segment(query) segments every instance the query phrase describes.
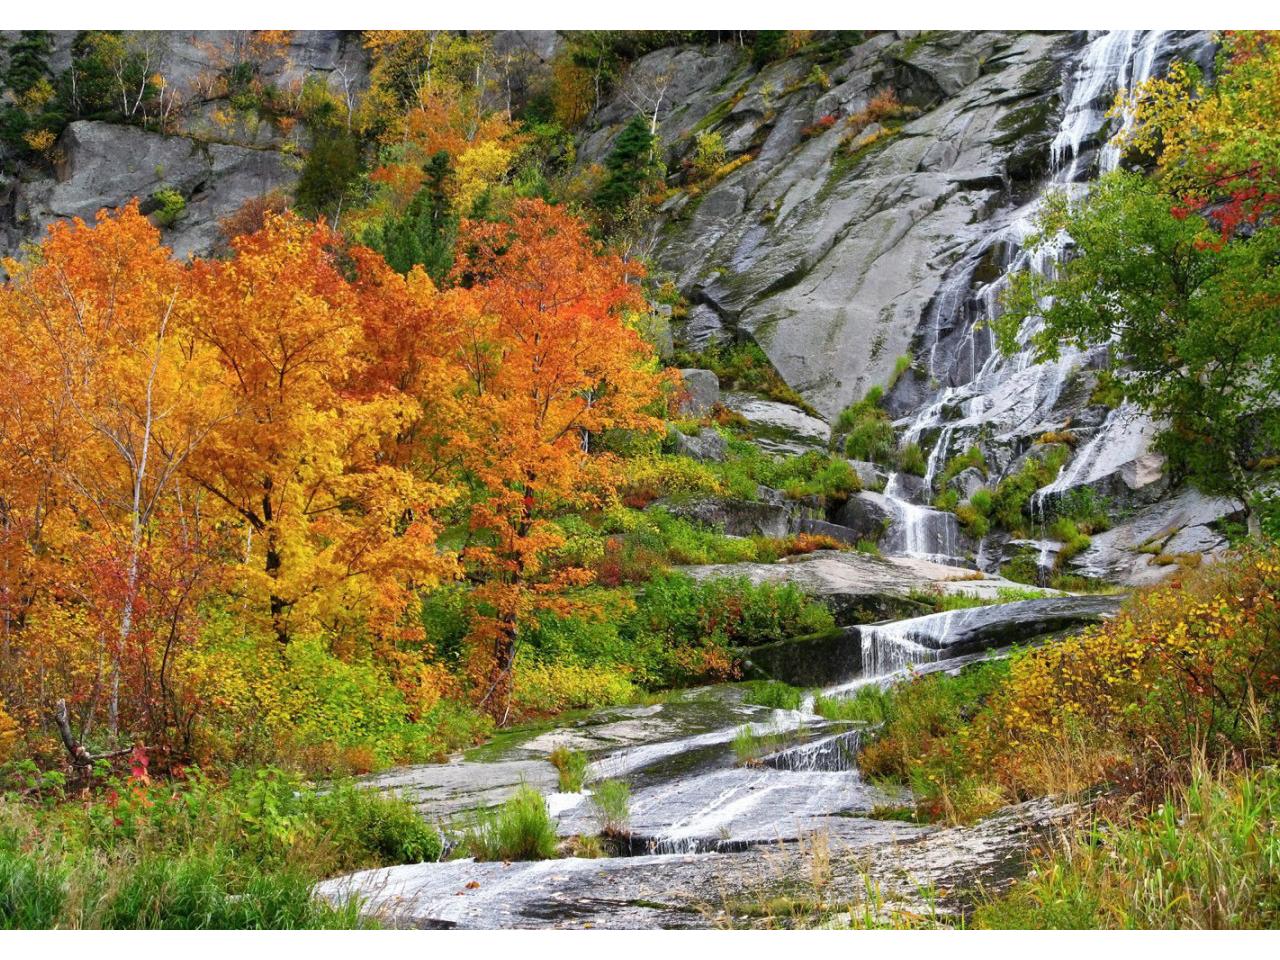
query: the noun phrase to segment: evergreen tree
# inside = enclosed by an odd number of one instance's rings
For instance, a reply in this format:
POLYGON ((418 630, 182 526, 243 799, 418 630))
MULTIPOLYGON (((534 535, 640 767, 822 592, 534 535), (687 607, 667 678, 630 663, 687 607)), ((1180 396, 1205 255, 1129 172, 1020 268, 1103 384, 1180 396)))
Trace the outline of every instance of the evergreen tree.
POLYGON ((4 86, 18 95, 26 93, 41 80, 48 77, 47 59, 53 47, 48 31, 22 31, 17 39, 8 47, 9 61, 4 76, 4 86))
POLYGON ((639 193, 644 185, 655 173, 652 156, 655 138, 650 132, 648 120, 637 114, 627 125, 619 135, 606 162, 607 176, 593 198, 594 204, 607 221, 616 219, 639 193))
POLYGON ((452 268, 454 242, 457 231, 457 219, 452 210, 447 193, 447 185, 452 173, 448 152, 440 151, 433 156, 425 168, 425 182, 403 215, 391 219, 370 229, 364 237, 365 244, 379 252, 396 272, 407 273, 416 265, 421 265, 439 286, 452 268))
POLYGON ((308 216, 315 216, 325 213, 336 213, 341 201, 359 169, 359 159, 357 145, 351 133, 341 126, 325 126, 315 130, 315 139, 299 180, 296 195, 297 208, 308 216))

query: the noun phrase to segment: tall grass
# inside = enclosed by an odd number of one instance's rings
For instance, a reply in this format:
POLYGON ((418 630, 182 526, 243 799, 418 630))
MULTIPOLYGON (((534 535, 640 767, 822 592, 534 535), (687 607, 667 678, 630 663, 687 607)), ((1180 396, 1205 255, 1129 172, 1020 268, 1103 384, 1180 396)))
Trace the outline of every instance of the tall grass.
POLYGON ((516 861, 549 859, 555 856, 558 842, 555 826, 542 796, 534 788, 524 785, 519 788, 514 795, 497 808, 479 813, 472 822, 463 828, 460 847, 478 861, 516 861))
POLYGON ((1211 774, 1201 765, 1188 784, 1173 791, 1167 801, 1146 818, 1130 824, 1101 818, 1088 830, 1070 840, 1057 855, 1037 865, 1035 872, 1004 898, 983 904, 974 916, 977 925, 992 928, 1029 928, 1248 929, 1280 926, 1280 771, 1274 769, 1242 774, 1211 774))
POLYGON ((625 781, 614 779, 602 781, 593 788, 592 802, 597 814, 601 834, 613 837, 623 837, 629 833, 630 813, 630 789, 625 781))
POLYGON ((804 698, 804 690, 780 681, 765 680, 763 681, 751 681, 744 684, 743 702, 780 710, 798 710, 804 698))
POLYGON ((85 804, 51 803, 46 806, 0 799, 0 928, 264 929, 339 928, 359 925, 358 903, 335 907, 313 900, 309 891, 317 879, 363 867, 436 859, 441 851, 440 834, 404 802, 341 783, 320 794, 278 771, 261 771, 218 786, 199 778, 159 785, 117 783, 102 800, 85 804))
POLYGON ((559 781, 559 791, 569 793, 576 793, 582 791, 589 758, 584 752, 570 749, 559 744, 550 754, 548 759, 557 769, 559 781))

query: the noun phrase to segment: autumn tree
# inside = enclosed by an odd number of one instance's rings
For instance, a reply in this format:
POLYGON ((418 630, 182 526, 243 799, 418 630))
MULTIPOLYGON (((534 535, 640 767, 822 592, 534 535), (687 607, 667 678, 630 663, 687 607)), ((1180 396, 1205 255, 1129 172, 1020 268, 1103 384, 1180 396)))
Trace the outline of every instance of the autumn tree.
POLYGON ((1209 81, 1193 63, 1173 62, 1165 76, 1153 78, 1127 96, 1134 111, 1134 123, 1123 144, 1130 150, 1156 158, 1158 182, 1180 210, 1209 212, 1226 238, 1241 224, 1268 219, 1280 209, 1280 31, 1228 31, 1222 35, 1215 79, 1209 81))
POLYGON ((619 463, 611 454, 591 452, 590 437, 608 429, 656 430, 660 422, 645 410, 661 393, 651 349, 625 319, 644 305, 636 286, 628 282, 635 270, 615 256, 598 252, 583 223, 560 208, 529 199, 516 203, 510 223, 465 223, 457 270, 470 286, 449 292, 445 305, 462 336, 457 354, 465 376, 466 435, 458 442, 465 474, 472 482, 467 506, 475 542, 463 554, 482 612, 474 631, 484 704, 497 719, 507 718, 519 626, 531 612, 564 602, 555 592, 591 579, 585 569, 550 570, 547 555, 564 541, 551 519, 559 511, 599 506, 617 484, 619 463))
MULTIPOLYGON (((84 707, 82 729, 87 726, 105 694, 108 727, 113 737, 119 728, 122 676, 131 663, 144 674, 152 668, 148 651, 137 647, 143 608, 156 608, 146 589, 153 551, 183 508, 180 475, 191 454, 230 413, 219 389, 215 358, 192 341, 180 318, 188 291, 184 272, 160 243, 157 230, 139 214, 135 202, 117 214, 100 213, 95 227, 78 220, 53 225, 35 257, 4 264, 12 279, 0 298, 0 324, 5 330, 4 360, 12 389, 5 407, 3 446, 12 458, 3 493, 5 526, 11 540, 21 530, 27 557, 8 544, 10 573, 59 553, 66 558, 58 588, 79 597, 98 640, 93 683, 84 707)), ((11 637, 22 612, 13 605, 32 601, 32 586, 6 582, 6 629, 11 637)), ((188 531, 197 522, 186 500, 188 531)))
POLYGON ((237 412, 191 459, 186 470, 243 527, 243 590, 247 598, 267 597, 267 617, 279 642, 286 645, 297 626, 316 623, 349 640, 353 623, 366 622, 375 637, 391 637, 403 628, 402 614, 415 586, 431 585, 452 571, 451 561, 434 550, 436 526, 430 512, 446 498, 445 486, 422 479, 381 459, 387 443, 410 428, 421 415, 421 401, 387 385, 367 383, 368 364, 361 298, 339 269, 334 232, 291 215, 268 216, 262 232, 232 240, 233 257, 194 265, 186 311, 196 339, 214 350, 237 412))

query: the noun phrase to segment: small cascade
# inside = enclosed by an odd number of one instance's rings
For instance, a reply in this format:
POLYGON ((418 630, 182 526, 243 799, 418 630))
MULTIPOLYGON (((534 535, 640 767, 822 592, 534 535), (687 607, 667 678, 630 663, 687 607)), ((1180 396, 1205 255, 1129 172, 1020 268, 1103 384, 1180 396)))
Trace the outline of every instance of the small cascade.
POLYGON ((862 679, 886 677, 918 664, 936 661, 940 655, 938 649, 924 646, 911 636, 910 630, 904 626, 912 621, 903 621, 898 623, 860 628, 862 668, 862 679))
POLYGON ((896 471, 889 476, 883 493, 895 516, 884 545, 885 550, 891 554, 950 563, 959 562, 959 525, 954 515, 948 512, 912 503, 901 474, 896 471))
POLYGON ((862 729, 853 729, 822 737, 805 744, 783 750, 762 759, 760 765, 773 769, 794 772, 840 772, 857 770, 856 757, 862 745, 863 733, 862 729))

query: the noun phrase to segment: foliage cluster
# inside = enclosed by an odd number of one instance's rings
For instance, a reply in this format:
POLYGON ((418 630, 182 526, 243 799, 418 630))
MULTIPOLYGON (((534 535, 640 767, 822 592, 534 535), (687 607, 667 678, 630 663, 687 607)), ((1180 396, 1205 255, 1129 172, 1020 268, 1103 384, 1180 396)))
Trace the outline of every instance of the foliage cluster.
POLYGON ((338 782, 319 792, 287 774, 268 769, 238 772, 227 785, 215 784, 193 769, 180 779, 151 783, 144 755, 136 754, 130 777, 110 780, 103 795, 86 803, 62 803, 55 775, 23 768, 44 801, 37 803, 0 799, 0 928, 173 928, 186 929, 347 927, 361 925, 354 905, 333 908, 311 898, 315 880, 355 869, 439 859, 442 837, 405 802, 338 782))

